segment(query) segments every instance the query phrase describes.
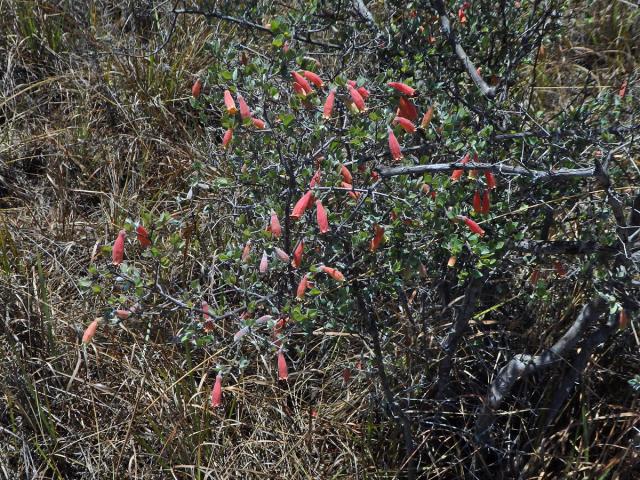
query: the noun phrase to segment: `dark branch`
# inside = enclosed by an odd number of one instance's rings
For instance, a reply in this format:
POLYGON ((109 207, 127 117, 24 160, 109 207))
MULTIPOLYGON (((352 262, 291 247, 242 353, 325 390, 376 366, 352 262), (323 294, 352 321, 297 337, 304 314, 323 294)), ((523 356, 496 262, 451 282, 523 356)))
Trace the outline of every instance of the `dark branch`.
POLYGON ((599 244, 597 241, 553 241, 531 240, 524 240, 514 244, 512 248, 515 250, 529 252, 539 255, 555 255, 559 254, 576 255, 581 255, 595 253, 606 253, 613 254, 619 251, 613 246, 599 244))

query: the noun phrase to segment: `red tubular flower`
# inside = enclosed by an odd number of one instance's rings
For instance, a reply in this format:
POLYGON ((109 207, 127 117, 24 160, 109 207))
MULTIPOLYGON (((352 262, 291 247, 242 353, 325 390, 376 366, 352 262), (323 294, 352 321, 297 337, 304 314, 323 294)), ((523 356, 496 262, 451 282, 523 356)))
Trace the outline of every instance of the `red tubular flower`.
POLYGON ((429 125, 433 117, 434 110, 433 106, 430 106, 423 116, 420 126, 421 128, 426 129, 429 125))
POLYGON ((291 72, 291 74, 295 82, 301 86, 305 93, 306 94, 310 94, 313 90, 308 81, 301 75, 297 72, 293 71, 295 72, 291 72))
POLYGON ((276 238, 280 238, 282 232, 280 223, 277 214, 274 210, 271 210, 270 227, 270 229, 272 236, 276 238))
POLYGON ((458 216, 459 219, 464 221, 467 226, 472 232, 477 234, 480 236, 484 236, 485 232, 476 222, 469 218, 465 216, 458 216))
POLYGON ((289 264, 290 260, 289 256, 285 251, 278 247, 274 247, 274 250, 278 259, 284 263, 285 263, 289 264))
POLYGON ((363 98, 359 92, 354 88, 350 86, 348 86, 349 93, 353 102, 360 112, 366 111, 366 107, 365 102, 363 98))
POLYGON ((357 192, 353 190, 353 185, 347 183, 343 181, 341 183, 341 187, 350 190, 348 193, 350 197, 356 200, 360 197, 360 192, 357 192))
POLYGON ((313 191, 309 190, 301 197, 295 205, 292 212, 290 216, 293 220, 296 220, 303 216, 311 201, 312 197, 312 192, 313 191))
POLYGON ((336 91, 332 89, 329 93, 325 102, 323 110, 323 117, 324 119, 328 119, 331 117, 335 101, 335 95, 336 91))
POLYGON ((396 137, 391 128, 388 128, 388 136, 389 134, 388 140, 389 150, 391 154, 394 161, 399 161, 403 158, 403 154, 402 154, 400 145, 396 137))
POLYGON ((481 196, 479 192, 476 190, 473 197, 473 206, 474 212, 479 213, 477 214, 483 213, 483 209, 481 196))
POLYGON ((309 71, 303 71, 303 74, 305 78, 316 86, 316 87, 321 88, 325 85, 320 77, 320 76, 313 72, 309 71))
POLYGON ((347 167, 343 165, 341 165, 340 173, 341 173, 344 182, 351 184, 353 184, 353 178, 351 173, 347 167))
MULTIPOLYGON (((459 180, 465 171, 461 169, 456 169, 458 170, 454 170, 451 176, 451 180, 455 182, 459 180)), ((460 163, 465 164, 469 162, 470 158, 470 154, 468 152, 463 158, 460 163)))
POLYGON ((393 121, 394 124, 399 124, 403 129, 406 132, 411 134, 415 133, 416 129, 416 128, 415 124, 406 118, 402 117, 395 117, 393 121))
POLYGON ((193 85, 191 90, 193 98, 197 98, 200 96, 202 87, 202 83, 200 79, 196 79, 196 80, 193 85))
POLYGON ((95 320, 91 322, 84 332, 82 339, 82 343, 89 343, 92 339, 96 332, 99 324, 99 319, 95 319, 95 320))
POLYGON ((628 83, 627 80, 624 80, 619 90, 618 94, 620 98, 624 98, 625 97, 628 83))
POLYGON ((129 310, 121 309, 117 309, 115 312, 116 317, 117 317, 122 320, 126 320, 130 317, 131 313, 129 310))
POLYGON ((335 280, 340 282, 345 281, 345 278, 343 274, 338 270, 334 268, 325 266, 321 266, 321 270, 335 280))
POLYGON ((298 268, 301 264, 304 247, 304 241, 305 240, 301 239, 294 250, 292 264, 293 268, 298 268))
POLYGON ((374 170, 371 171, 371 176, 374 181, 376 181, 380 180, 380 176, 378 172, 374 170))
POLYGON ((346 385, 349 381, 351 378, 351 370, 347 367, 348 368, 344 368, 342 373, 343 383, 346 385))
POLYGON ((306 92, 304 88, 299 83, 295 82, 293 84, 293 88, 295 93, 302 96, 302 97, 306 97, 306 92))
POLYGON ((252 243, 251 240, 248 240, 245 245, 242 252, 241 259, 243 262, 247 262, 249 258, 251 250, 252 243))
POLYGON ((265 127, 265 123, 263 120, 254 117, 251 119, 254 126, 259 129, 264 129, 265 127))
POLYGON ((490 210, 490 191, 486 188, 483 195, 482 204, 482 213, 486 215, 487 214, 489 214, 490 210))
POLYGON ((495 178, 492 172, 491 172, 487 170, 487 171, 484 172, 485 178, 489 189, 495 189, 497 185, 495 178))
POLYGON ((622 330, 626 328, 629 322, 629 318, 624 308, 620 308, 619 315, 619 321, 618 325, 620 330, 622 330))
POLYGON ((309 285, 308 278, 308 274, 305 274, 300 281, 298 285, 296 293, 296 297, 299 299, 303 298, 307 289, 309 285))
POLYGON ((357 92, 361 95, 364 100, 367 100, 370 95, 370 93, 364 86, 358 87, 356 82, 352 80, 347 80, 347 84, 357 90, 357 92))
POLYGON ((223 137, 222 146, 226 149, 228 145, 229 145, 233 138, 233 130, 234 129, 231 128, 227 129, 223 137))
POLYGON ((384 228, 378 225, 379 224, 374 224, 373 229, 374 227, 374 236, 370 243, 370 252, 374 252, 378 249, 384 238, 384 228))
POLYGON ((330 228, 329 226, 327 214, 320 200, 316 200, 316 207, 317 221, 320 232, 322 234, 329 232, 330 228))
POLYGON ((113 246, 112 253, 112 263, 115 265, 119 265, 122 263, 124 256, 124 250, 126 233, 125 230, 120 230, 116 239, 113 246))
POLYGON ((393 88, 401 93, 410 97, 415 95, 417 91, 413 88, 401 82, 389 82, 387 85, 392 88, 393 88))
POLYGON ((222 394, 222 374, 217 374, 215 382, 211 395, 211 404, 212 408, 217 408, 221 406, 222 394))
POLYGON ((413 103, 405 97, 401 96, 399 100, 397 116, 400 116, 408 119, 414 122, 418 119, 418 113, 417 109, 413 103))
POLYGON ((251 113, 250 109, 248 105, 242 96, 242 95, 238 94, 237 97, 238 102, 239 106, 240 115, 243 120, 249 118, 251 118, 251 113))
POLYGON ((149 234, 145 227, 141 225, 137 225, 136 230, 137 238, 142 247, 145 248, 149 247, 151 244, 151 242, 149 234))
POLYGON ((235 115, 238 111, 236 107, 235 103, 229 90, 225 90, 224 93, 224 101, 227 112, 230 115, 235 115))
POLYGON ((281 349, 278 352, 278 360, 277 358, 278 366, 278 379, 281 380, 287 380, 288 378, 288 369, 285 356, 281 349))
POLYGON ((458 16, 460 23, 465 23, 467 22, 467 18, 465 12, 463 8, 459 8, 458 12, 458 16))
POLYGON ((263 253, 259 266, 259 272, 263 274, 267 272, 268 268, 268 257, 266 251, 263 251, 263 253))
POLYGON ((316 172, 314 174, 310 182, 309 187, 310 188, 314 188, 315 186, 320 184, 321 178, 321 170, 318 168, 316 172))

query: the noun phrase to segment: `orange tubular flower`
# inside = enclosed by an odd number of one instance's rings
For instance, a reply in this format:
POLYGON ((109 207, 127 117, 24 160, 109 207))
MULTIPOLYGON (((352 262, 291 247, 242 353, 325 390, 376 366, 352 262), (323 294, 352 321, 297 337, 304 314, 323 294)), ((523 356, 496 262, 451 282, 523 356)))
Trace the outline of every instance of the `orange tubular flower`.
POLYGON ((275 247, 274 250, 278 259, 284 263, 289 263, 290 261, 289 255, 283 250, 279 247, 275 247))
POLYGON ((457 216, 460 220, 464 221, 468 228, 474 233, 478 234, 479 236, 483 236, 485 235, 485 231, 474 221, 465 216, 457 216))
POLYGON ((300 281, 298 285, 296 293, 296 297, 299 299, 303 298, 307 289, 309 285, 308 278, 308 274, 305 274, 300 281))
POLYGON ((320 77, 320 76, 313 72, 309 71, 303 71, 303 74, 305 78, 316 86, 316 87, 321 88, 325 85, 320 77))
POLYGON ((254 117, 254 118, 251 119, 254 126, 259 129, 264 129, 265 127, 265 123, 263 120, 254 117))
POLYGON ((629 318, 624 308, 621 308, 619 312, 619 321, 618 325, 620 330, 622 330, 626 328, 629 322, 629 318))
POLYGON ((303 76, 298 73, 294 71, 295 72, 291 72, 291 74, 295 82, 296 83, 300 85, 306 94, 310 94, 313 90, 309 83, 303 76))
POLYGON ((481 194, 476 190, 473 197, 473 206, 474 212, 479 214, 483 212, 481 194))
POLYGON ((250 109, 248 105, 242 96, 242 95, 238 94, 237 97, 238 102, 239 106, 240 115, 243 120, 249 118, 251 118, 251 113, 250 109))
POLYGON ((263 253, 259 266, 259 272, 263 274, 267 272, 268 268, 268 257, 266 251, 263 251, 263 253))
POLYGON ((411 134, 415 133, 416 129, 416 128, 415 124, 406 118, 402 117, 395 117, 393 121, 394 124, 399 124, 407 133, 411 134))
POLYGON ((292 264, 293 268, 298 268, 301 264, 304 247, 304 241, 305 240, 301 239, 294 250, 292 264))
POLYGON ((200 79, 196 79, 196 80, 193 85, 191 90, 193 98, 197 98, 200 96, 202 87, 202 83, 200 79))
POLYGON ((320 200, 316 200, 316 207, 317 221, 320 232, 322 234, 329 232, 330 228, 329 226, 327 214, 320 200))
POLYGON ((455 256, 451 256, 448 261, 447 265, 449 268, 453 268, 455 265, 457 261, 457 259, 455 256))
POLYGON ((331 90, 328 95, 324 105, 323 112, 323 117, 324 119, 328 119, 331 117, 335 101, 335 95, 336 91, 335 90, 331 90))
POLYGON ((618 94, 620 98, 624 98, 625 97, 628 83, 627 80, 624 80, 619 90, 618 94))
POLYGON ((399 161, 403 158, 403 154, 402 154, 400 145, 396 137, 391 128, 389 128, 388 131, 389 136, 388 139, 389 150, 391 154, 394 161, 399 161))
POLYGON ((309 190, 301 197, 295 205, 292 212, 290 216, 293 220, 298 220, 302 216, 303 216, 308 207, 311 201, 312 197, 312 192, 313 191, 309 190))
POLYGON ((353 185, 350 184, 343 181, 342 183, 341 181, 341 187, 350 190, 348 193, 350 197, 356 200, 359 198, 361 193, 353 190, 353 185))
POLYGON ((215 382, 211 395, 211 404, 212 408, 217 408, 221 406, 222 394, 222 374, 217 374, 215 382))
POLYGON ((495 178, 492 172, 491 172, 487 170, 484 174, 485 174, 485 178, 489 189, 495 189, 497 185, 495 178))
POLYGON ((341 166, 340 172, 341 174, 344 182, 351 184, 353 184, 353 178, 351 173, 346 166, 342 165, 341 166))
POLYGON ((230 115, 235 115, 238 111, 232 96, 229 90, 225 90, 224 93, 224 101, 227 112, 230 115))
POLYGON ((280 223, 277 215, 275 211, 271 209, 270 228, 270 229, 272 236, 276 238, 280 238, 282 232, 280 223))
POLYGON ((354 88, 350 86, 348 86, 349 93, 354 104, 358 109, 361 112, 365 111, 366 109, 365 101, 364 100, 360 93, 354 88))
POLYGON ((370 243, 370 252, 374 252, 378 249, 384 238, 384 228, 378 225, 379 224, 374 224, 374 236, 370 243))
POLYGON ((370 93, 364 86, 360 87, 357 87, 357 82, 348 79, 347 84, 357 90, 357 92, 361 95, 364 100, 367 100, 370 95, 370 93))
MULTIPOLYGON (((456 169, 458 170, 454 170, 451 176, 451 180, 455 182, 456 182, 460 179, 464 172, 464 170, 460 169, 456 169)), ((463 158, 461 161, 462 164, 466 164, 469 162, 470 158, 470 154, 468 152, 463 158)))
POLYGON ((321 170, 318 168, 311 180, 309 186, 309 188, 314 188, 315 186, 320 184, 321 178, 321 170))
POLYGON ((393 88, 401 93, 410 97, 415 95, 417 91, 413 88, 403 83, 399 82, 389 82, 387 85, 392 88, 393 88))
POLYGON ((82 339, 82 343, 86 344, 90 342, 95 334, 97 330, 99 323, 99 319, 94 319, 96 320, 92 321, 86 329, 83 335, 82 339))
POLYGON ((117 309, 115 312, 116 317, 117 317, 122 320, 126 320, 130 317, 131 313, 131 311, 123 309, 117 309))
POLYGON ((408 119, 414 122, 418 119, 418 113, 417 109, 413 103, 405 97, 401 96, 399 100, 397 116, 400 116, 408 119))
POLYGON ((420 124, 421 128, 426 129, 429 125, 433 117, 434 109, 431 105, 425 113, 420 124))
POLYGON ((341 282, 345 281, 345 278, 343 274, 338 270, 334 268, 325 266, 321 266, 321 270, 335 280, 341 282))
POLYGON ((487 188, 484 192, 482 202, 482 213, 486 215, 487 214, 489 214, 490 210, 490 192, 487 188))
POLYGON ((285 356, 281 349, 278 352, 278 357, 277 361, 278 365, 278 379, 281 380, 287 380, 288 378, 288 369, 285 356))
POLYGON ((247 262, 249 258, 251 250, 252 243, 251 240, 248 240, 245 245, 242 252, 241 259, 243 262, 247 262))
POLYGON ((223 137, 222 146, 226 149, 232 140, 233 138, 233 128, 228 128, 223 137))
POLYGON ((303 96, 301 97, 306 97, 307 94, 303 86, 296 82, 293 83, 294 92, 297 94, 303 96))
POLYGON ((151 244, 151 242, 149 234, 145 227, 141 225, 137 225, 136 230, 137 238, 142 247, 145 248, 149 247, 151 244))
POLYGON ((113 265, 119 265, 122 263, 124 256, 124 250, 126 233, 125 230, 120 230, 116 239, 113 246, 112 253, 112 261, 113 265))

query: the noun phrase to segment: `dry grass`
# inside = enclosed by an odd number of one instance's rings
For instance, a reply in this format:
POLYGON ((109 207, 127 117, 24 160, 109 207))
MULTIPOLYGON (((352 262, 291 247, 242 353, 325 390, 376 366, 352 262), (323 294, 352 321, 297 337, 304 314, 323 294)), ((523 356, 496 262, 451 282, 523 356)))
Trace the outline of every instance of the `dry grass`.
MULTIPOLYGON (((83 327, 105 310, 104 296, 80 290, 76 284, 94 262, 105 261, 95 246, 109 244, 120 225, 147 212, 202 216, 210 252, 224 246, 225 223, 212 224, 202 211, 217 199, 204 196, 187 208, 175 199, 186 192, 195 161, 206 159, 215 130, 202 128, 189 103, 189 90, 194 77, 211 61, 202 48, 208 39, 228 34, 196 17, 182 17, 170 42, 151 59, 138 54, 155 49, 169 27, 133 2, 121 2, 118 8, 90 1, 63 11, 55 2, 0 1, 0 65, 0 304, 2 308, 0 343, 0 474, 6 478, 397 478, 404 456, 397 427, 384 410, 368 347, 358 336, 345 336, 337 343, 332 331, 296 337, 289 383, 277 382, 274 357, 255 355, 254 345, 269 341, 261 332, 243 346, 252 362, 242 375, 225 375, 224 409, 213 411, 207 405, 214 370, 236 346, 214 351, 170 342, 188 318, 165 303, 146 320, 101 329, 94 343, 84 350, 79 343, 83 327), (342 369, 351 368, 354 377, 345 385, 342 369), (354 368, 364 358, 362 370, 354 368)), ((625 382, 640 370, 632 336, 617 338, 594 358, 590 373, 564 410, 560 428, 538 445, 528 467, 528 478, 631 478, 638 459, 638 397, 625 382)), ((398 311, 398 332, 384 343, 387 367, 399 385, 414 386, 400 394, 422 407, 411 413, 423 478, 462 478, 474 456, 471 429, 478 398, 490 380, 472 373, 492 371, 494 354, 485 347, 503 334, 478 321, 456 360, 457 404, 434 401, 436 363, 445 326, 434 326, 430 338, 410 340, 408 320, 398 311)), ((627 72, 637 75, 638 21, 613 29, 617 2, 599 2, 601 15, 594 25, 584 25, 577 9, 574 30, 540 62, 539 104, 561 104, 568 96, 550 90, 569 85, 588 68, 598 87, 616 82, 627 72)), ((528 438, 532 409, 550 395, 555 383, 532 379, 541 389, 507 405, 498 423, 515 437, 528 438)), ((200 275, 201 261, 189 256, 176 278, 200 275)), ((496 457, 516 457, 507 438, 496 449, 496 457)), ((200 174, 211 180, 217 171, 209 166, 200 174)), ((500 308, 494 319, 507 321, 500 308)), ((521 327, 522 337, 533 333, 521 327)))

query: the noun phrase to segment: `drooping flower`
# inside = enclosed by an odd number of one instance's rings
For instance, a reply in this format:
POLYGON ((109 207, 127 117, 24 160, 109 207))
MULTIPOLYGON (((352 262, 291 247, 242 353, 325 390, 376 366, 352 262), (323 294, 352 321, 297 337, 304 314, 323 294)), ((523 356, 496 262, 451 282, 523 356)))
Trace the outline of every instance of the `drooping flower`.
POLYGON ((309 205, 311 201, 312 197, 312 192, 313 191, 309 190, 301 197, 295 205, 292 212, 290 216, 292 219, 296 220, 303 216, 309 205))
MULTIPOLYGON (((464 171, 463 169, 457 169, 452 172, 451 179, 453 182, 457 182, 461 177, 463 175, 464 171)), ((466 164, 470 161, 470 155, 468 152, 459 163, 466 164)))
POLYGON ((487 214, 489 214, 490 210, 490 191, 486 188, 483 195, 482 204, 482 213, 486 215, 487 214))
POLYGON ((356 89, 360 94, 365 101, 370 96, 370 92, 363 86, 359 87, 357 87, 357 82, 353 80, 348 80, 347 83, 350 86, 356 89))
POLYGON ((340 282, 345 281, 345 278, 343 274, 338 270, 334 268, 325 266, 321 266, 321 270, 335 280, 340 282))
POLYGON ((349 381, 351 378, 351 370, 347 367, 345 367, 342 372, 342 374, 343 384, 346 385, 349 381))
POLYGON ((316 87, 321 88, 325 85, 320 77, 320 76, 313 72, 309 71, 303 71, 303 73, 304 77, 316 86, 316 87))
POLYGON ((396 137, 391 128, 388 128, 388 136, 389 134, 388 140, 389 150, 391 154, 394 161, 399 161, 403 158, 403 154, 402 154, 400 145, 396 137))
POLYGON ((398 124, 402 127, 405 132, 412 134, 416 132, 416 128, 415 124, 408 119, 403 117, 395 117, 393 121, 394 124, 398 124))
POLYGON ((467 226, 472 232, 477 234, 480 236, 484 236, 485 232, 476 222, 469 218, 465 216, 458 216, 459 219, 464 221, 464 222, 467 226))
POLYGON ((265 127, 265 122, 261 119, 253 117, 251 119, 254 126, 255 127, 259 129, 264 129, 265 127))
POLYGON ((378 225, 379 224, 374 224, 373 228, 374 230, 374 236, 370 243, 370 252, 374 252, 378 249, 384 238, 384 228, 378 225))
POLYGON ((270 226, 270 230, 273 237, 277 238, 281 238, 280 237, 282 233, 281 225, 278 218, 277 214, 275 210, 271 210, 270 226))
POLYGON ((278 352, 278 356, 277 360, 278 364, 278 379, 281 380, 287 380, 288 378, 288 368, 287 364, 286 359, 282 350, 281 348, 278 352))
POLYGON ((221 406, 222 394, 222 375, 219 373, 216 377, 215 383, 211 395, 211 404, 212 408, 217 408, 221 406))
POLYGON ((119 265, 122 263, 124 256, 124 251, 126 232, 125 230, 120 230, 116 239, 113 246, 112 253, 112 261, 113 265, 119 265))
POLYGON ((145 227, 141 225, 137 225, 136 230, 137 238, 142 247, 145 248, 149 247, 151 244, 151 242, 149 234, 145 227))
POLYGON ((290 260, 289 256, 285 251, 278 247, 274 247, 274 250, 276 255, 278 259, 284 263, 285 263, 289 264, 290 260))
POLYGON ((323 110, 323 117, 324 119, 328 119, 331 117, 335 101, 335 94, 336 92, 333 88, 329 93, 325 102, 323 110))
POLYGON ((318 168, 314 174, 310 182, 309 187, 310 188, 314 188, 315 186, 320 184, 321 178, 321 170, 318 168))
POLYGON ((408 119, 414 122, 417 120, 418 114, 417 109, 413 103, 405 97, 401 96, 399 100, 398 107, 396 114, 396 116, 400 116, 408 119))
POLYGON ((301 86, 305 94, 310 94, 313 90, 308 81, 301 75, 297 72, 293 71, 291 74, 295 82, 296 83, 301 86))
POLYGON ((251 118, 251 112, 249 107, 242 95, 238 94, 237 97, 238 102, 239 106, 240 115, 243 120, 249 118, 251 118))
POLYGON ((426 129, 429 125, 433 117, 434 110, 434 106, 430 106, 423 116, 420 126, 421 128, 426 129))
POLYGON ((233 136, 233 130, 234 129, 230 128, 228 129, 227 129, 223 137, 222 145, 224 149, 225 148, 229 145, 232 140, 233 136))
POLYGON ((628 83, 627 80, 624 80, 619 90, 618 94, 620 98, 624 98, 625 97, 628 83))
POLYGON ((349 93, 354 104, 358 109, 361 112, 365 111, 366 109, 365 101, 364 100, 360 93, 354 88, 350 86, 348 86, 349 93))
POLYGON ((494 174, 490 171, 486 170, 484 173, 488 188, 490 189, 494 189, 498 186, 497 185, 494 174))
POLYGON ((266 251, 263 251, 263 253, 259 266, 259 272, 263 274, 267 272, 268 268, 268 257, 266 251))
POLYGON ((353 178, 351 173, 348 168, 344 165, 341 165, 340 173, 345 183, 353 184, 353 178))
POLYGON ((478 213, 478 214, 482 213, 482 201, 480 193, 476 190, 473 197, 473 206, 474 212, 478 213))
POLYGON ((620 308, 619 313, 619 319, 618 326, 620 330, 622 330, 626 328, 629 322, 629 317, 624 309, 625 308, 620 308))
POLYGON ((91 322, 87 328, 85 330, 82 339, 82 343, 89 343, 92 339, 96 332, 99 324, 99 319, 95 319, 95 320, 91 322))
POLYGON ((132 312, 130 310, 122 309, 117 309, 115 312, 116 317, 117 317, 122 320, 127 320, 130 316, 132 312))
POLYGON ((292 264, 293 268, 298 268, 301 264, 304 247, 304 239, 300 239, 295 249, 294 250, 292 264))
POLYGON ((305 274, 301 279, 298 285, 296 293, 296 297, 299 299, 303 298, 307 289, 309 285, 308 278, 308 274, 305 274))
POLYGON ((349 196, 355 200, 356 200, 360 197, 361 193, 356 191, 353 189, 353 185, 349 184, 346 182, 342 181, 341 183, 341 187, 350 190, 347 192, 349 196))
POLYGON ((316 200, 316 209, 317 223, 321 234, 327 233, 330 229, 328 221, 328 217, 326 211, 323 206, 320 199, 316 200))
POLYGON ((389 82, 387 85, 392 88, 393 88, 401 93, 410 97, 415 95, 416 94, 416 90, 408 85, 405 84, 401 82, 389 82))
POLYGON ((252 243, 249 239, 245 244, 245 245, 242 252, 241 259, 241 260, 246 263, 249 258, 251 250, 252 243))
POLYGON ((227 112, 230 115, 235 115, 238 111, 232 96, 229 90, 225 90, 224 93, 224 101, 227 112))
POLYGON ((200 79, 196 79, 192 87, 192 95, 194 98, 198 98, 200 96, 202 88, 202 83, 200 79))

